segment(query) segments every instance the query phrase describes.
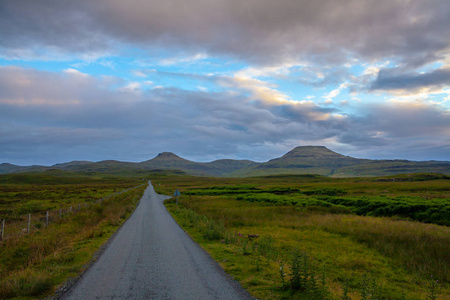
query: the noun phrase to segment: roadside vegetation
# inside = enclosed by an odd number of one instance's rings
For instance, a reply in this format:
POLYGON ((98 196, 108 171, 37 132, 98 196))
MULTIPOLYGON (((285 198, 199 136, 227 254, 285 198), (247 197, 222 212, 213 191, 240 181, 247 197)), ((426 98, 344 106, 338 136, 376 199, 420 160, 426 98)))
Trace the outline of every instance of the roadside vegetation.
POLYGON ((1 218, 20 218, 21 214, 34 212, 36 213, 79 203, 89 203, 88 206, 72 214, 68 214, 50 224, 48 228, 43 228, 33 231, 28 235, 16 236, 6 239, 0 243, 0 299, 16 298, 21 299, 32 299, 41 298, 53 294, 57 287, 71 278, 78 276, 85 268, 92 257, 134 210, 146 187, 140 179, 126 178, 97 175, 83 175, 57 171, 49 173, 2 175, 0 187, 1 198, 0 213, 1 218), (100 203, 95 203, 96 199, 140 185, 140 187, 106 198, 100 203))
POLYGON ((436 174, 412 174, 373 178, 358 178, 336 179, 312 175, 290 176, 275 176, 239 179, 178 177, 168 178, 155 178, 153 182, 158 192, 171 195, 177 187, 182 195, 177 206, 173 199, 166 202, 168 209, 183 228, 219 262, 223 268, 256 297, 262 299, 450 299, 450 231, 449 226, 450 180, 448 176, 436 174))

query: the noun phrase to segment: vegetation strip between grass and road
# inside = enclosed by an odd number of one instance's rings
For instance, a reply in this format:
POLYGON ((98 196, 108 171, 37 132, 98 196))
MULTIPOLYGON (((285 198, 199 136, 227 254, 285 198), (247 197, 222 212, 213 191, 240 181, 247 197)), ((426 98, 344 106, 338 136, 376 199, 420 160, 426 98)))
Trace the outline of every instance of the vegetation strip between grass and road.
MULTIPOLYGON (((108 240, 131 214, 140 200, 147 185, 141 186, 106 198, 100 203, 95 203, 80 211, 76 214, 66 215, 62 220, 58 220, 50 226, 44 230, 37 230, 22 238, 9 238, 0 244, 0 299, 12 298, 29 299, 41 298, 53 294, 58 287, 71 278, 77 278, 86 268, 94 255, 108 240)), ((116 191, 123 186, 119 178, 107 178, 96 181, 100 188, 103 184, 116 191)), ((70 192, 72 188, 77 191, 93 188, 92 182, 83 180, 75 184, 61 184, 70 192)), ((35 183, 28 187, 41 190, 39 186, 42 181, 38 179, 35 183)), ((130 185, 136 186, 137 180, 121 179, 130 185)), ((35 180, 34 175, 28 175, 27 180, 35 180)), ((27 184, 21 183, 22 188, 26 191, 27 184)), ((82 193, 77 198, 82 198, 82 193)), ((12 188, 10 182, 8 188, 12 188)))
MULTIPOLYGON (((424 202, 441 203, 448 211, 449 191, 449 179, 425 174, 394 177, 334 179, 317 176, 275 176, 268 178, 225 179, 221 178, 176 177, 158 178, 152 180, 158 192, 171 195, 177 188, 182 193, 177 206, 174 199, 166 201, 166 206, 180 225, 232 276, 237 280, 255 297, 261 299, 450 299, 450 232, 449 227, 415 221, 411 216, 373 217, 369 213, 361 214, 347 207, 319 206, 315 201, 318 194, 333 193, 347 197, 374 197, 385 194, 394 205, 403 205, 401 198, 413 204, 415 200, 424 202), (311 204, 298 205, 287 202, 268 203, 264 201, 248 201, 239 197, 265 194, 311 199, 311 204)), ((428 210, 426 206, 415 206, 418 213, 428 210)))

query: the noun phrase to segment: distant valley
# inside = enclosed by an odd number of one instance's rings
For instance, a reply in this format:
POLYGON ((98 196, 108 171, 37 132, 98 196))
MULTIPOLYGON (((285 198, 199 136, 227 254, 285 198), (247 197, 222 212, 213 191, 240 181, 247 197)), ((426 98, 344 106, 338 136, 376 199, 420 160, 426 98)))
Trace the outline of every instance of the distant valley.
POLYGON ((337 177, 373 176, 393 175, 407 173, 438 173, 450 175, 450 161, 423 161, 393 160, 381 160, 359 159, 337 153, 322 146, 301 146, 295 148, 279 158, 273 159, 267 162, 260 163, 248 160, 241 160, 223 159, 205 163, 190 161, 169 152, 164 152, 149 160, 137 163, 109 160, 97 162, 85 161, 75 161, 47 166, 34 165, 30 166, 19 166, 7 163, 0 164, 0 174, 24 172, 40 172, 50 170, 60 170, 74 172, 92 172, 116 174, 126 174, 145 173, 149 171, 170 170, 180 174, 186 174, 198 176, 231 177, 245 177, 290 174, 314 174, 337 177))

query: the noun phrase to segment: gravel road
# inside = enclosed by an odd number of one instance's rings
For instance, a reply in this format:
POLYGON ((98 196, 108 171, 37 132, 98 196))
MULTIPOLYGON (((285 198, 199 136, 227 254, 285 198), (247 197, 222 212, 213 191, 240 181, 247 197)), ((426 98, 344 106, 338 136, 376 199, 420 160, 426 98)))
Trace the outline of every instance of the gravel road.
POLYGON ((156 194, 151 182, 134 213, 119 230, 96 262, 89 268, 75 285, 64 295, 61 299, 252 299, 246 291, 223 271, 220 266, 183 231, 172 218, 163 205, 163 200, 169 197, 156 194))

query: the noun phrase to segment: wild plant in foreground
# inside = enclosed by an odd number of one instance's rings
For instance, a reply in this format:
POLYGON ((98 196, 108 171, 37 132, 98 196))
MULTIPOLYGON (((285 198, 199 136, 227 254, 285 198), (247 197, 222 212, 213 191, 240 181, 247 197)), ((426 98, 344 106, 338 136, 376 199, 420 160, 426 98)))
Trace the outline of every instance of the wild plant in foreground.
POLYGON ((345 277, 344 282, 343 290, 343 294, 341 298, 343 300, 350 300, 349 291, 349 278, 347 277, 345 277))
POLYGON ((258 253, 261 255, 266 256, 269 260, 270 255, 273 254, 274 250, 274 239, 269 235, 265 236, 260 237, 257 243, 258 245, 258 253))
POLYGON ((286 274, 284 270, 284 265, 283 261, 280 261, 279 266, 279 272, 281 280, 281 288, 284 289, 286 288, 286 282, 285 277, 286 279, 286 274))
POLYGON ((433 280, 433 276, 431 276, 432 279, 428 287, 427 295, 426 299, 429 300, 436 300, 439 293, 439 281, 434 279, 433 280))
POLYGON ((242 251, 243 255, 250 255, 251 253, 249 249, 249 240, 245 238, 243 238, 242 241, 242 251))
POLYGON ((236 235, 235 233, 229 231, 225 231, 224 236, 224 240, 225 244, 236 244, 237 240, 236 235))
POLYGON ((225 233, 225 229, 223 225, 214 221, 215 220, 210 219, 208 220, 207 220, 203 230, 203 237, 208 240, 219 240, 223 238, 225 233))
POLYGON ((380 284, 373 278, 369 275, 365 273, 362 277, 362 281, 360 293, 361 293, 361 300, 377 300, 382 299, 382 286, 381 282, 380 284))
POLYGON ((259 254, 256 258, 256 271, 259 272, 262 270, 260 262, 260 257, 259 254))
POLYGON ((305 252, 301 252, 297 249, 292 253, 291 266, 291 276, 290 281, 292 290, 301 292, 311 296, 317 299, 321 299, 325 298, 327 293, 325 268, 323 270, 319 279, 317 273, 317 267, 313 259, 308 256, 305 252))

